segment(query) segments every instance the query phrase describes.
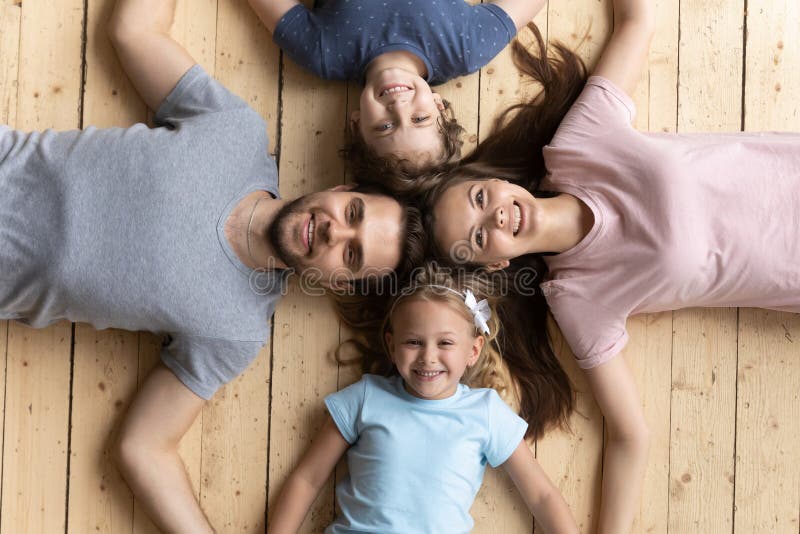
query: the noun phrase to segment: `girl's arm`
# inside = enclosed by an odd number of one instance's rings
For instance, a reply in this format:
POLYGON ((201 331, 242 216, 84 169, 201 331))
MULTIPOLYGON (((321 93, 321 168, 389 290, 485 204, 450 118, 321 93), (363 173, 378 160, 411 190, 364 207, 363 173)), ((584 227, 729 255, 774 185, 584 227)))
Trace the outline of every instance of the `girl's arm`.
POLYGON ((492 3, 496 4, 504 10, 514 22, 518 32, 529 23, 543 7, 547 0, 494 0, 492 3))
POLYGON ((613 0, 614 20, 614 29, 609 41, 602 54, 593 74, 607 78, 631 96, 639 78, 649 52, 650 43, 655 27, 655 0, 613 0))
POLYGON ((248 0, 251 6, 268 30, 273 33, 277 24, 280 20, 291 8, 300 3, 298 0, 248 0))
POLYGON ((611 361, 586 371, 589 383, 595 398, 604 416, 607 435, 603 467, 602 498, 599 521, 599 533, 621 533, 630 531, 641 495, 644 475, 648 457, 650 436, 635 383, 628 367, 621 355, 617 355, 611 361))
POLYGON ((503 466, 515 484, 532 514, 547 533, 579 533, 577 526, 565 501, 559 491, 551 482, 534 457, 526 442, 523 439, 503 466))
POLYGON ((326 415, 326 419, 319 433, 287 480, 275 504, 270 511, 269 534, 296 533, 300 527, 310 507, 339 460, 349 446, 341 434, 330 415, 326 415))

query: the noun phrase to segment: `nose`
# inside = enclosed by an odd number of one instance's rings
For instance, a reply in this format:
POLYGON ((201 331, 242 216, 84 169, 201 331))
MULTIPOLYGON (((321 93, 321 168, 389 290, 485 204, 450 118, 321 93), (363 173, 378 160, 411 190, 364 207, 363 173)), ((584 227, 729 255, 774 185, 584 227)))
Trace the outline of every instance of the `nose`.
POLYGON ((507 211, 501 206, 495 210, 493 216, 494 222, 498 228, 502 229, 507 221, 507 211))
POLYGON ((335 221, 329 221, 327 226, 325 235, 328 243, 332 245, 354 238, 355 230, 345 225, 341 225, 335 221))
POLYGON ((429 344, 426 344, 424 348, 419 352, 418 357, 418 361, 421 363, 434 363, 437 361, 436 352, 436 347, 429 344))

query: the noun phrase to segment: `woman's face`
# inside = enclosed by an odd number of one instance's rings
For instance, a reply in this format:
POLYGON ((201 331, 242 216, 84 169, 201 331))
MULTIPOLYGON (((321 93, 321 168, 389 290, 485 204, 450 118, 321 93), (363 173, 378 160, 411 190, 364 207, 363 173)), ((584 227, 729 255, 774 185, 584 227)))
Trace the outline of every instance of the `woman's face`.
POLYGON ((444 192, 433 208, 435 221, 433 231, 437 245, 455 263, 471 262, 484 265, 491 269, 505 268, 511 259, 528 253, 531 242, 535 240, 537 230, 536 217, 539 211, 536 200, 530 192, 519 186, 499 179, 464 181, 451 187, 444 192))

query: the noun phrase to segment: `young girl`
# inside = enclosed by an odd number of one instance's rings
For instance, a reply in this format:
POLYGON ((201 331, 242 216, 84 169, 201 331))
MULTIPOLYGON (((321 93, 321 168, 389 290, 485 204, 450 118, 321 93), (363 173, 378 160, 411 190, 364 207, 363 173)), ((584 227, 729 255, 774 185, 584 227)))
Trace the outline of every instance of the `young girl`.
POLYGON ((603 492, 599 531, 628 532, 635 512, 646 463, 649 439, 638 395, 625 361, 617 356, 627 342, 626 320, 630 315, 696 306, 744 306, 800 312, 800 242, 797 207, 800 203, 800 134, 648 134, 635 131, 631 125, 636 110, 630 97, 647 53, 654 23, 653 3, 646 0, 615 0, 613 35, 588 82, 579 59, 565 48, 552 61, 533 57, 517 46, 517 62, 528 75, 543 82, 544 92, 505 115, 491 136, 468 163, 448 174, 426 197, 428 220, 440 257, 458 253, 460 260, 494 269, 516 269, 528 262, 538 262, 542 278, 541 289, 548 306, 585 373, 603 415, 608 438, 603 466, 603 492))
POLYGON ((397 372, 389 378, 368 374, 354 384, 325 398, 329 415, 320 432, 292 474, 271 512, 270 533, 296 532, 315 497, 345 451, 350 472, 335 488, 341 514, 325 531, 332 533, 355 532, 405 533, 414 532, 469 532, 474 524, 468 511, 480 486, 486 462, 495 467, 502 465, 512 478, 532 513, 547 532, 578 532, 563 498, 542 471, 524 440, 527 425, 501 399, 495 389, 473 389, 461 382, 505 384, 500 356, 493 346, 500 323, 486 300, 476 301, 475 292, 480 295, 478 277, 465 277, 456 284, 447 274, 429 268, 420 273, 392 302, 383 327, 385 349, 397 372))
POLYGON ((490 61, 543 6, 545 0, 502 0, 471 6, 461 0, 338 0, 318 1, 315 8, 309 9, 296 0, 250 0, 250 4, 273 35, 275 42, 296 62, 324 79, 353 80, 363 83, 359 110, 352 112, 350 132, 354 142, 344 151, 355 175, 360 176, 363 169, 373 169, 382 159, 402 165, 409 170, 417 170, 459 157, 461 128, 453 117, 448 104, 428 86, 476 71, 490 61))

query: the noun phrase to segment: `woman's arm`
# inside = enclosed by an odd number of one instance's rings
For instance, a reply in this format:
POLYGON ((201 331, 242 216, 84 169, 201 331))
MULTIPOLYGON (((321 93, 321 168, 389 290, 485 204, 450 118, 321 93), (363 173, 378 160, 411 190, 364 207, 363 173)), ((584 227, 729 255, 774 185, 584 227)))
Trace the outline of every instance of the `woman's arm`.
POLYGON ((494 0, 492 3, 496 4, 504 10, 514 22, 518 32, 529 23, 533 19, 546 3, 546 0, 494 0))
POLYGON ((197 501, 178 451, 178 444, 206 402, 196 395, 177 379, 174 374, 163 365, 158 365, 151 373, 134 399, 122 423, 117 444, 114 452, 119 470, 148 515, 162 531, 173 532, 211 533, 212 530, 197 501))
POLYGON ((632 94, 647 58, 651 40, 655 26, 655 0, 613 0, 614 18, 614 29, 609 41, 602 54, 593 74, 607 78, 630 95, 632 94))
POLYGON ((599 522, 599 533, 618 533, 629 532, 639 503, 649 450, 650 435, 641 406, 641 400, 629 368, 620 354, 610 361, 585 372, 596 400, 604 416, 607 437, 603 467, 602 498, 599 522))
POLYGON ((290 533, 295 534, 300 527, 310 507, 339 460, 349 446, 341 434, 330 415, 326 415, 326 419, 321 430, 306 452, 298 465, 288 478, 275 504, 269 512, 270 518, 268 533, 273 534, 290 533))
POLYGON ((251 6, 268 30, 273 33, 277 24, 280 20, 291 8, 300 3, 298 0, 248 0, 251 6))
POLYGON ((566 503, 558 489, 551 482, 534 457, 526 443, 523 439, 503 466, 515 484, 532 514, 547 533, 575 533, 579 532, 576 524, 566 503))
POLYGON ((189 53, 169 35, 174 15, 175 0, 118 0, 109 23, 108 32, 124 70, 147 106, 155 112, 181 78, 195 63, 189 53))

